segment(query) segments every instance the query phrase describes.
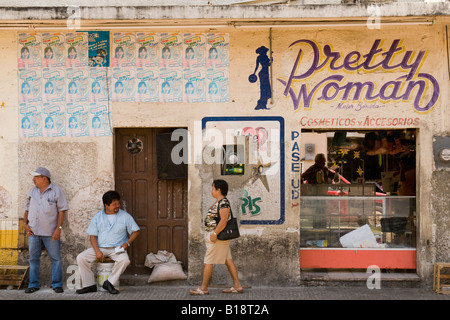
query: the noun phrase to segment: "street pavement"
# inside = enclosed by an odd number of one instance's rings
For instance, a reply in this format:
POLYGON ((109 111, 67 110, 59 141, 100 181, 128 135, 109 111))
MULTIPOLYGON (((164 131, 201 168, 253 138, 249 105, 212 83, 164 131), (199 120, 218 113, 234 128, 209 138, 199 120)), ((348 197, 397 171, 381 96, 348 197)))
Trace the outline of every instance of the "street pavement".
POLYGON ((278 319, 282 316, 298 315, 310 312, 319 312, 322 318, 339 314, 353 318, 363 310, 366 315, 362 318, 367 319, 371 316, 383 314, 405 318, 417 316, 417 311, 432 307, 433 312, 445 311, 450 299, 450 294, 439 294, 428 287, 389 287, 377 289, 370 289, 364 286, 288 286, 278 287, 261 286, 245 287, 242 294, 227 294, 222 292, 224 286, 209 286, 209 295, 191 296, 188 291, 197 287, 184 283, 180 285, 149 284, 143 285, 126 285, 118 287, 120 293, 115 295, 102 291, 79 295, 72 289, 65 288, 63 293, 56 293, 49 287, 43 287, 38 291, 27 295, 23 289, 0 289, 0 306, 2 310, 11 309, 20 309, 26 313, 28 303, 32 304, 30 310, 49 310, 55 306, 66 315, 73 313, 86 315, 95 311, 114 316, 114 310, 126 310, 134 316, 150 317, 158 314, 170 319, 190 317, 215 319, 262 318, 278 319), (83 309, 84 303, 88 306, 83 309))
POLYGON ((438 294, 430 288, 414 288, 392 287, 372 289, 362 286, 355 287, 349 286, 295 286, 271 287, 267 286, 249 287, 244 288, 244 294, 226 294, 221 291, 226 287, 210 286, 209 295, 199 296, 193 296, 189 294, 189 289, 195 289, 195 286, 182 285, 176 286, 171 285, 165 286, 160 284, 156 285, 149 284, 134 286, 118 286, 120 294, 114 295, 104 291, 98 291, 94 293, 77 294, 74 289, 65 289, 63 293, 58 294, 48 287, 44 287, 34 293, 28 294, 24 292, 24 288, 18 289, 0 289, 0 300, 125 300, 187 300, 194 301, 217 300, 252 301, 283 300, 395 300, 450 300, 450 294, 438 294))

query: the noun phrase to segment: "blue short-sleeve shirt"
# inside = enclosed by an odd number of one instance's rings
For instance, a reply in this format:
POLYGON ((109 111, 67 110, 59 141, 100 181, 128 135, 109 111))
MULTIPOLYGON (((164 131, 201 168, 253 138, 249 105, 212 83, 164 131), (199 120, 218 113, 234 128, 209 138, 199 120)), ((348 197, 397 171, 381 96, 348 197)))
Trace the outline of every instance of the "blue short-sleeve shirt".
POLYGON ((117 247, 125 243, 133 232, 140 230, 139 226, 136 223, 131 215, 123 210, 119 209, 112 222, 110 222, 104 210, 99 211, 92 219, 87 230, 87 235, 97 236, 98 246, 104 248, 117 247))

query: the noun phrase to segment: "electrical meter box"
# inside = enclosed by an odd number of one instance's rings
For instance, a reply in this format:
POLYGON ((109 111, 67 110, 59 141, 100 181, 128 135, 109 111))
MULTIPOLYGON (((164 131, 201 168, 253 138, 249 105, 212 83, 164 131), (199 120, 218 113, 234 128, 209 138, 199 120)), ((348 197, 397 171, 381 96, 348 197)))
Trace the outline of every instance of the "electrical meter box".
POLYGON ((450 171, 450 136, 433 136, 433 151, 435 163, 436 170, 443 170, 450 171))
POLYGON ((223 145, 222 150, 222 157, 223 163, 222 161, 221 175, 244 175, 245 171, 245 145, 235 144, 233 145, 223 145))

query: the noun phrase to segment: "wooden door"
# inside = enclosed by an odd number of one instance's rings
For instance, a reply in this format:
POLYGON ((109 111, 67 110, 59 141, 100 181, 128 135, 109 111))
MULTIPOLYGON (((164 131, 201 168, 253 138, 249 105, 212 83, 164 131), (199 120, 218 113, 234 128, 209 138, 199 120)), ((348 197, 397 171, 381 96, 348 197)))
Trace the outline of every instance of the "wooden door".
POLYGON ((187 178, 158 180, 157 155, 157 145, 156 140, 157 134, 174 131, 169 128, 125 128, 115 130, 115 187, 122 197, 122 208, 132 215, 141 229, 141 233, 128 252, 131 262, 126 272, 139 273, 150 273, 150 269, 144 266, 146 256, 151 252, 156 254, 159 249, 174 253, 178 261, 182 262, 183 268, 187 270, 188 257, 187 246, 188 237, 187 214, 187 178), (137 145, 142 149, 136 148, 136 154, 132 150, 137 145))

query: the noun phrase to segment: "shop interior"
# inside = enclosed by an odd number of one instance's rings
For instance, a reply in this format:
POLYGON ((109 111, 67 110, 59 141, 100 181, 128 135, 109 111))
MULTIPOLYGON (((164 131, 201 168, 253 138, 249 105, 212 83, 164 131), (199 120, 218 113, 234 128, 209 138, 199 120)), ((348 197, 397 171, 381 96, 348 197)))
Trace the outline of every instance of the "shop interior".
POLYGON ((331 130, 323 131, 317 130, 301 131, 304 151, 301 184, 300 219, 300 248, 312 248, 325 249, 334 248, 391 250, 401 248, 416 249, 416 223, 417 219, 416 202, 416 129, 403 129, 401 130, 355 131, 331 130), (325 171, 319 170, 311 175, 317 155, 323 153, 326 157, 325 171))

